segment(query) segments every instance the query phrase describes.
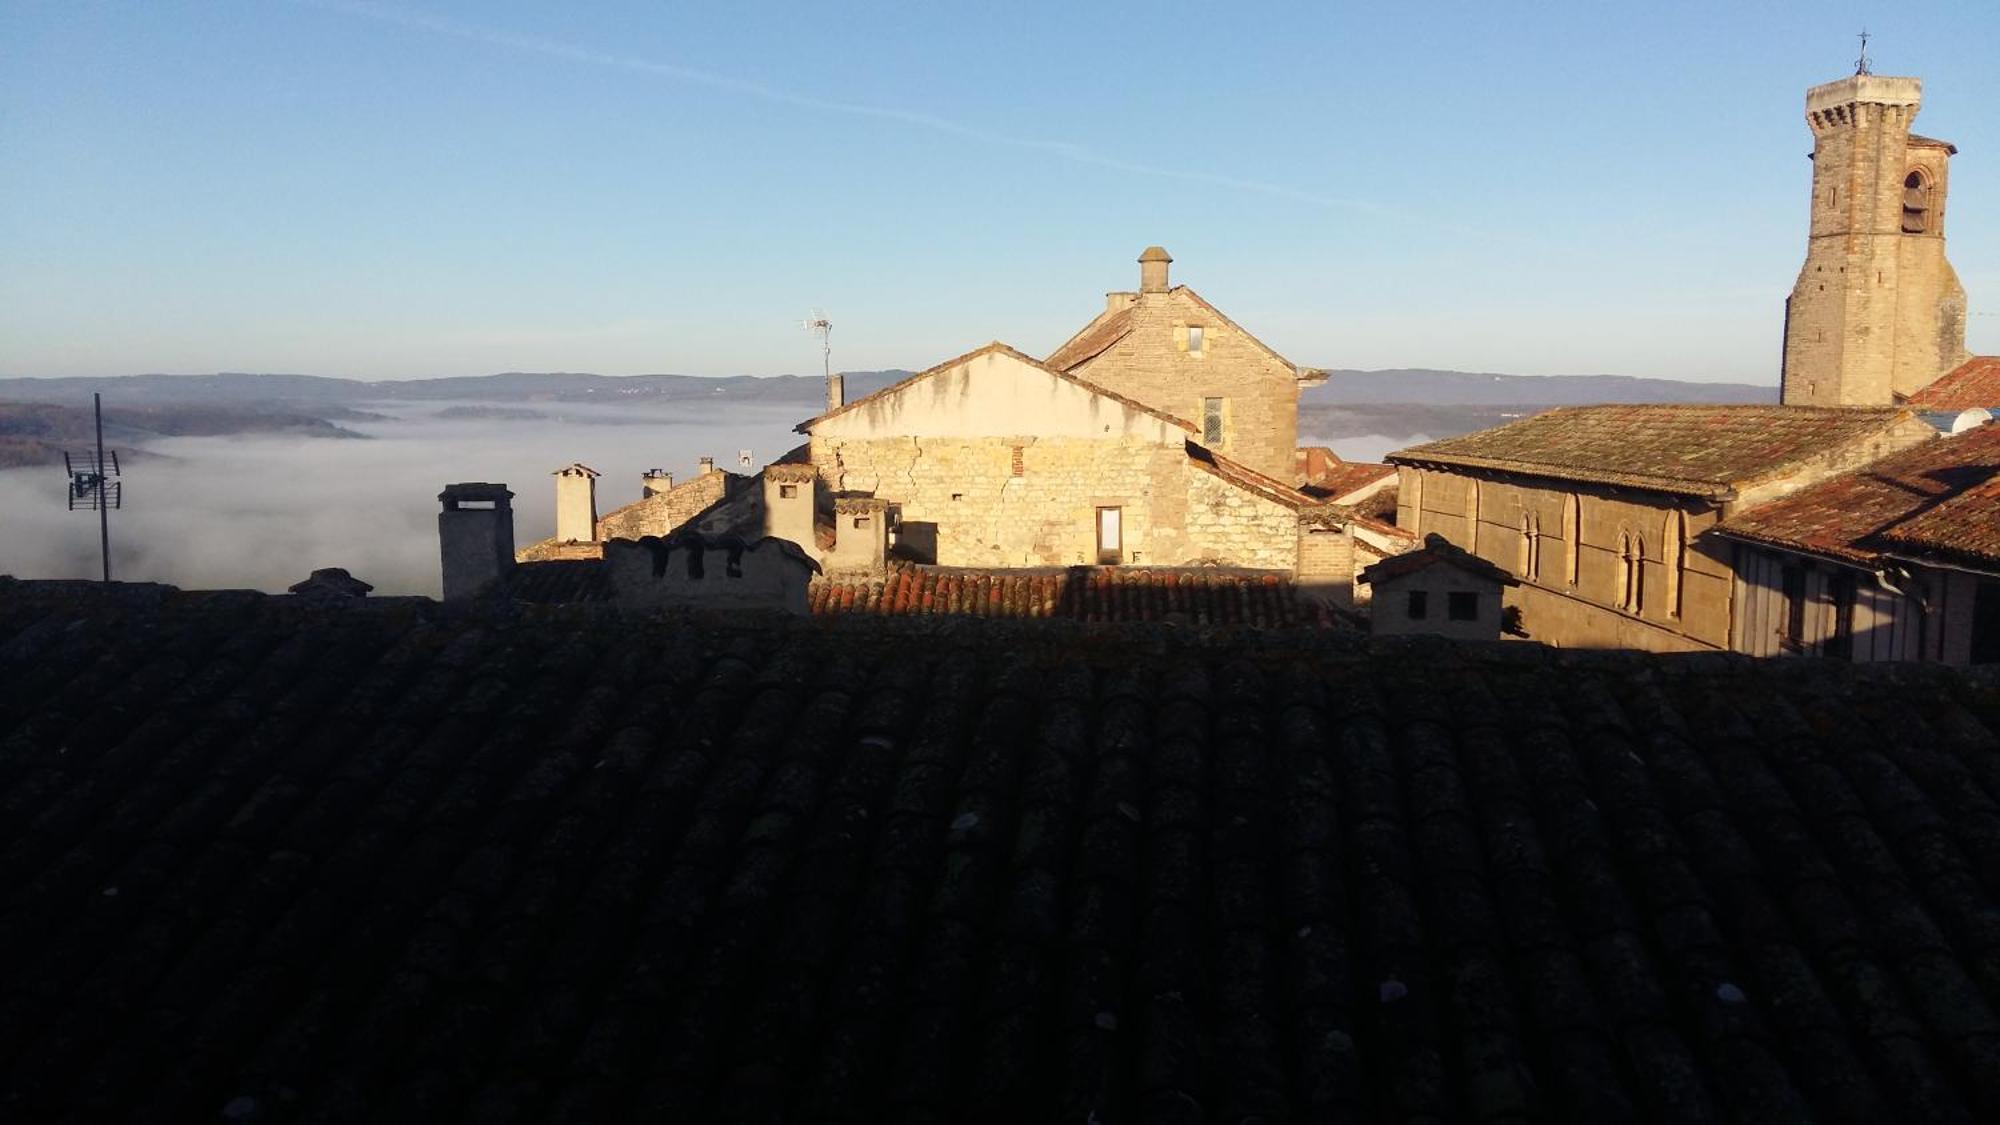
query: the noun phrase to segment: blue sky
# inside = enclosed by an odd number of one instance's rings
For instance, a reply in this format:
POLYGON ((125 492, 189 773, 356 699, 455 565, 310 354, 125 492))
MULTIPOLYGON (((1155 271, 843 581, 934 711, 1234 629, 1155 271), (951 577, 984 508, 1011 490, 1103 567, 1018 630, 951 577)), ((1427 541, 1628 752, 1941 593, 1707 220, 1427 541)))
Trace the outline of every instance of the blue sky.
POLYGON ((1973 350, 2000 353, 2000 4, 1770 4, 865 5, 449 2, 0 2, 0 374, 45 375, 254 370, 388 378, 524 370, 773 374, 817 370, 819 353, 798 322, 814 306, 830 314, 837 367, 921 367, 995 338, 1044 354, 1101 308, 1102 291, 1135 286, 1138 250, 1162 242, 1176 257, 1175 273, 1297 362, 1338 367, 1418 366, 1776 382, 1783 299, 1803 257, 1810 140, 1801 116, 1804 88, 1851 72, 1856 30, 1870 28, 1875 72, 1925 78, 1921 131, 1957 142, 1947 224, 1950 254, 1971 294, 1973 350))

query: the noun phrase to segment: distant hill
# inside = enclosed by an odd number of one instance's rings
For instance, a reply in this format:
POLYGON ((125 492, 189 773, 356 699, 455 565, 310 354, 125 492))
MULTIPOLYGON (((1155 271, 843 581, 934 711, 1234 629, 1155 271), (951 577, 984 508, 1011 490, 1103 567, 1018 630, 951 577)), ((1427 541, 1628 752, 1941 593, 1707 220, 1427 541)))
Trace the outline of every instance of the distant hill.
POLYGON ((1383 370, 1328 370, 1325 384, 1304 391, 1301 402, 1315 405, 1408 404, 1534 407, 1612 403, 1777 403, 1777 385, 1697 382, 1611 375, 1534 376, 1419 369, 1387 369, 1383 370))
MULTIPOLYGON (((250 433, 358 439, 363 436, 311 413, 267 409, 230 404, 180 404, 123 406, 105 423, 105 442, 129 454, 131 448, 161 437, 217 436, 250 433)), ((60 464, 63 450, 81 451, 95 442, 95 427, 91 411, 79 405, 0 402, 0 468, 60 464)))
MULTIPOLYGON (((92 377, 0 379, 0 401, 87 404, 93 392, 117 397, 122 405, 165 404, 282 404, 317 408, 370 402, 464 400, 490 402, 614 401, 625 398, 791 403, 823 402, 824 382, 820 376, 712 377, 665 374, 610 376, 585 373, 507 373, 480 376, 367 381, 342 378, 285 374, 140 375, 92 377)), ((907 371, 847 372, 847 394, 858 397, 909 375, 907 371)))

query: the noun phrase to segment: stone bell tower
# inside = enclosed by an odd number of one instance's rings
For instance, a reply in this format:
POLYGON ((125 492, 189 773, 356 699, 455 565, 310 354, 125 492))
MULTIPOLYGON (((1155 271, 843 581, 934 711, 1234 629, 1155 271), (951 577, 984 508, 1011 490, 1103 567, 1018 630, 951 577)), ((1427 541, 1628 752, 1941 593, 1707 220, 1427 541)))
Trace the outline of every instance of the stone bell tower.
POLYGON ((1872 75, 1864 70, 1852 76, 1808 90, 1805 116, 1815 139, 1808 253, 1786 308, 1782 400, 1786 405, 1887 406, 1903 400, 1965 360, 1966 295, 1943 250, 1948 160, 1955 146, 1909 132, 1921 102, 1922 84, 1918 78, 1872 75))

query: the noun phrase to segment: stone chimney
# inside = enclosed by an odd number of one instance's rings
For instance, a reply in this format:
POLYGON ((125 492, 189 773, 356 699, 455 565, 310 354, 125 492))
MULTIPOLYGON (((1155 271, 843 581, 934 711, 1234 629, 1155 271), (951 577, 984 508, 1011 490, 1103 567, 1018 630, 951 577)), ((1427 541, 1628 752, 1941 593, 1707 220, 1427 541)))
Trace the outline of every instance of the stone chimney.
POLYGON ((715 471, 714 460, 712 456, 703 456, 698 459, 698 475, 706 475, 715 471))
POLYGON ((834 500, 835 541, 832 549, 823 560, 826 573, 867 573, 879 575, 886 570, 888 506, 887 500, 871 497, 841 497, 834 500))
POLYGON ((438 495, 442 506, 438 520, 443 580, 443 600, 450 601, 469 599, 507 576, 514 566, 514 535, 511 508, 512 494, 504 483, 471 482, 450 484, 438 495))
POLYGON ((762 473, 765 516, 762 530, 765 535, 787 540, 795 544, 810 558, 817 560, 820 556, 815 530, 815 489, 818 476, 816 467, 810 464, 780 463, 767 466, 762 473))
POLYGON ((1156 245, 1146 249, 1138 259, 1141 266, 1140 275, 1140 293, 1162 293, 1169 289, 1169 265, 1172 260, 1164 248, 1156 245))
POLYGON ((595 500, 595 481, 600 474, 595 470, 580 463, 573 463, 552 473, 556 478, 556 540, 568 542, 592 542, 596 540, 597 510, 595 500))
POLYGON ((655 468, 646 471, 642 477, 642 499, 669 491, 674 487, 673 476, 662 469, 655 468))
POLYGON ((1114 291, 1106 293, 1106 313, 1116 313, 1132 306, 1136 303, 1138 294, 1130 291, 1114 291))
POLYGON ((838 373, 832 373, 827 376, 827 392, 826 411, 830 413, 841 408, 844 404, 844 377, 838 373))

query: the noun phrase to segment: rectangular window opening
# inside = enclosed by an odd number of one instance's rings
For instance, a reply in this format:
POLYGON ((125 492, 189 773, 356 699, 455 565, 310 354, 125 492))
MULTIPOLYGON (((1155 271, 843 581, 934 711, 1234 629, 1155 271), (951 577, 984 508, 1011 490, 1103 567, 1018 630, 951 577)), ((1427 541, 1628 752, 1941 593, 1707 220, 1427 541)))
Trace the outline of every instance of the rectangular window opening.
POLYGON ((1187 326, 1187 351, 1193 355, 1202 355, 1204 348, 1204 340, 1205 332, 1203 326, 1187 326))
POLYGON ((1409 620, 1423 620, 1427 618, 1428 608, 1428 591, 1413 590, 1407 592, 1406 613, 1409 620))
POLYGON ((852 523, 852 527, 856 529, 868 529, 871 525, 871 518, 866 516, 858 516, 853 518, 852 523))
POLYGON ((784 499, 792 499, 797 497, 797 486, 794 484, 780 484, 779 491, 780 497, 784 499))
POLYGON ((1451 621, 1476 621, 1478 617, 1478 593, 1469 591, 1457 591, 1448 593, 1447 616, 1451 621))
POLYGON ((1203 398, 1203 443, 1213 446, 1221 444, 1223 440, 1223 399, 1218 397, 1203 398))

